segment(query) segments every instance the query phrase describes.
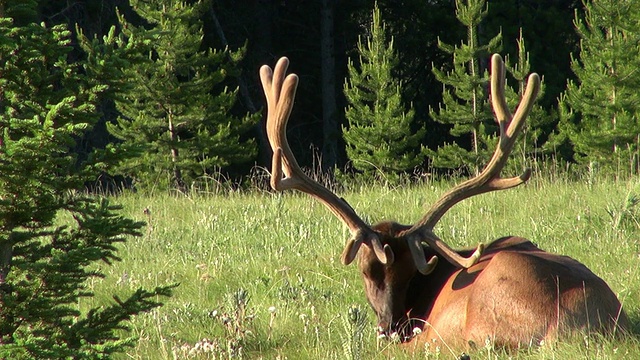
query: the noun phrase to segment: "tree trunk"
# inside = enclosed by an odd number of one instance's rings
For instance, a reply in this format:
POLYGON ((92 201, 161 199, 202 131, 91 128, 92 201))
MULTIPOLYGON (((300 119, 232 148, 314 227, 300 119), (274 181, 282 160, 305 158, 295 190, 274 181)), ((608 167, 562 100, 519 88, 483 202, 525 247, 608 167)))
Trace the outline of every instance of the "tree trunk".
MULTIPOLYGON (((0 344, 12 343, 12 335, 15 331, 17 327, 11 309, 7 309, 5 303, 5 295, 11 293, 13 287, 6 282, 6 281, 10 271, 13 253, 13 246, 16 241, 14 238, 15 232, 12 231, 4 241, 0 240, 0 344)), ((6 228, 12 228, 11 224, 4 227, 6 228)))
POLYGON ((11 267, 13 244, 13 240, 11 235, 5 240, 0 242, 0 300, 3 300, 3 296, 2 285, 6 284, 6 279, 9 273, 11 267))
POLYGON ((171 112, 169 112, 168 117, 168 124, 170 140, 172 144, 171 147, 171 157, 173 165, 173 172, 175 184, 178 190, 182 192, 186 192, 186 187, 183 180, 180 167, 178 166, 179 152, 178 148, 174 145, 178 140, 173 122, 173 116, 171 112))
POLYGON ((338 141, 339 134, 337 120, 335 84, 334 31, 334 0, 322 0, 321 17, 321 59, 322 81, 323 137, 322 160, 322 172, 332 172, 337 163, 338 141))

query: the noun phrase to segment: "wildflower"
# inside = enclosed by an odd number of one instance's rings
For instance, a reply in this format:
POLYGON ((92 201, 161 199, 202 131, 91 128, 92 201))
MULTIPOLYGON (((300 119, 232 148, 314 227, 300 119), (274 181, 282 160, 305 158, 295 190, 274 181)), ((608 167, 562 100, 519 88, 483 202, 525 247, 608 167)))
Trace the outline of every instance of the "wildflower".
POLYGON ((303 324, 303 332, 305 335, 308 331, 309 320, 307 315, 303 313, 302 312, 299 316, 299 317, 303 324))
POLYGON ((390 334, 390 338, 392 342, 399 342, 400 340, 400 334, 399 336, 398 332, 394 332, 390 334))
POLYGON ((350 322, 353 323, 357 323, 358 320, 362 317, 362 313, 359 307, 354 305, 352 305, 349 310, 348 313, 350 322))
POLYGON ((130 282, 129 281, 129 274, 126 272, 124 272, 121 277, 120 277, 116 283, 116 285, 120 285, 121 284, 130 282))

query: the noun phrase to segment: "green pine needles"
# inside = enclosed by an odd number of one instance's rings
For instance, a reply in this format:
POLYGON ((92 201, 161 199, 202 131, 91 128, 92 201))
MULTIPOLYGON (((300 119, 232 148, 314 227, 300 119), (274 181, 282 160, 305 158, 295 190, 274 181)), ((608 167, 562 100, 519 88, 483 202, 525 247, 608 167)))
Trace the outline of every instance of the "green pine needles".
POLYGON ((584 18, 576 13, 575 23, 577 31, 581 38, 581 48, 579 57, 572 59, 572 69, 577 77, 576 81, 569 81, 566 91, 561 98, 560 115, 560 140, 569 140, 575 153, 574 157, 578 163, 592 167, 598 167, 614 173, 636 174, 639 166, 640 123, 637 118, 640 114, 640 85, 637 74, 640 64, 640 25, 637 20, 640 15, 640 3, 633 1, 599 0, 585 3, 584 18))
MULTIPOLYGON (((511 157, 514 159, 505 165, 506 168, 517 166, 514 170, 519 171, 526 167, 533 168, 533 162, 545 144, 541 144, 542 129, 552 123, 556 118, 555 113, 550 114, 543 107, 538 104, 534 104, 521 133, 515 145, 511 157)), ((516 82, 517 86, 517 92, 513 90, 510 86, 505 86, 505 94, 510 109, 517 108, 519 101, 523 97, 527 79, 531 72, 529 58, 529 54, 526 49, 522 31, 520 31, 520 35, 517 41, 517 56, 513 64, 509 56, 505 57, 505 66, 507 71, 516 82)), ((542 98, 544 94, 544 83, 542 80, 538 98, 542 98)))
POLYGON ((116 245, 128 237, 138 235, 143 223, 120 216, 120 207, 112 205, 106 200, 82 195, 75 191, 98 176, 99 158, 95 155, 81 162, 73 152, 76 141, 92 128, 99 117, 96 106, 107 89, 106 85, 96 83, 81 71, 80 63, 71 64, 67 59, 72 49, 71 32, 62 24, 50 27, 26 21, 35 10, 36 4, 10 0, 0 4, 0 12, 8 17, 0 19, 0 204, 0 359, 88 359, 107 358, 134 344, 134 337, 126 336, 127 322, 132 316, 159 306, 160 297, 170 296, 172 286, 160 287, 152 291, 140 290, 124 299, 114 296, 113 301, 82 312, 78 305, 80 299, 94 297, 87 280, 104 276, 98 265, 118 261, 116 245), (17 13, 21 14, 20 23, 12 18, 17 13))
POLYGON ((117 172, 133 179, 137 188, 172 188, 185 191, 221 168, 253 159, 257 151, 254 141, 241 139, 258 120, 258 114, 239 118, 232 115, 231 111, 236 99, 237 90, 229 90, 225 85, 225 80, 236 72, 234 64, 242 58, 242 51, 201 49, 203 35, 201 18, 209 6, 209 1, 201 1, 191 4, 181 1, 157 1, 132 1, 133 8, 153 27, 148 29, 127 24, 126 28, 131 30, 129 37, 148 39, 147 59, 137 63, 125 70, 125 76, 132 86, 125 89, 115 102, 122 115, 116 124, 108 125, 108 131, 122 141, 116 148, 121 157, 117 172))
POLYGON ((346 143, 347 154, 355 169, 361 171, 367 175, 373 175, 389 181, 395 181, 400 173, 413 169, 423 161, 424 149, 420 147, 420 142, 426 131, 414 122, 414 113, 412 109, 406 111, 402 102, 401 83, 392 75, 398 64, 398 59, 393 47, 393 39, 387 44, 384 24, 380 16, 380 12, 376 5, 373 14, 370 35, 364 44, 361 39, 358 44, 359 60, 359 67, 350 59, 348 65, 349 77, 344 84, 344 92, 349 104, 345 113, 349 127, 343 127, 343 137, 346 143))
POLYGON ((436 79, 445 85, 443 93, 443 103, 438 111, 431 109, 430 114, 433 119, 441 123, 451 125, 450 134, 464 140, 445 145, 430 154, 434 167, 457 169, 465 166, 470 172, 479 172, 480 168, 487 162, 493 152, 495 141, 495 132, 497 128, 489 102, 487 64, 490 55, 499 51, 502 39, 501 34, 496 35, 485 45, 479 45, 478 28, 483 19, 489 14, 485 0, 456 0, 456 18, 467 28, 468 38, 458 46, 448 45, 439 41, 439 48, 453 56, 453 69, 449 71, 432 68, 436 79), (461 145, 464 142, 470 143, 470 150, 461 145), (481 59, 488 59, 482 64, 481 59))

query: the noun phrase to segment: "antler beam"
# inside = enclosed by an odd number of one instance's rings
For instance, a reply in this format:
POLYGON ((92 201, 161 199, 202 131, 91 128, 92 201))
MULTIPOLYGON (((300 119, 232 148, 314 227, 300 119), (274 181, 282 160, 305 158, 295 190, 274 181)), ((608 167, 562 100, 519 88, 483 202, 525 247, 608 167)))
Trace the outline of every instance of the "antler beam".
MULTIPOLYGON (((509 112, 505 97, 505 68, 501 57, 496 54, 492 56, 491 93, 491 101, 500 130, 500 136, 498 145, 489 163, 479 175, 456 186, 434 203, 421 220, 398 236, 405 240, 410 250, 416 267, 422 274, 428 274, 433 270, 437 262, 437 256, 432 257, 427 263, 421 242, 425 242, 448 261, 460 267, 468 268, 477 262, 485 247, 481 243, 471 256, 463 257, 453 250, 433 232, 434 227, 444 214, 453 206, 464 199, 487 192, 506 189, 517 186, 527 181, 531 172, 528 168, 519 176, 503 179, 500 174, 538 94, 540 86, 540 77, 535 73, 530 75, 523 98, 514 115, 509 112)), ((288 58, 283 57, 277 63, 274 70, 265 65, 260 70, 261 79, 267 102, 267 132, 270 144, 273 151, 271 183, 272 188, 279 191, 293 189, 309 194, 330 209, 350 230, 351 238, 347 243, 342 254, 342 262, 347 265, 354 260, 360 247, 364 244, 372 249, 381 263, 391 265, 395 259, 389 244, 382 245, 379 234, 363 221, 346 201, 306 175, 299 166, 289 146, 286 136, 286 128, 293 104, 299 78, 294 74, 285 75, 289 64, 288 58)))
POLYGON ((267 102, 267 134, 273 153, 271 179, 271 186, 274 190, 281 191, 294 189, 310 195, 322 203, 334 213, 350 230, 351 238, 347 243, 342 255, 342 262, 347 265, 354 260, 359 248, 363 244, 370 246, 374 251, 379 261, 384 264, 391 264, 394 259, 393 253, 388 245, 382 246, 378 234, 374 231, 359 217, 348 203, 317 182, 309 178, 300 168, 289 146, 286 135, 286 128, 293 104, 299 76, 292 74, 285 76, 290 60, 283 56, 277 63, 274 70, 265 65, 260 70, 260 76, 267 102))
POLYGON ((491 101, 500 130, 500 136, 498 145, 489 163, 479 175, 458 185, 443 195, 439 200, 434 203, 421 220, 404 234, 415 259, 424 255, 419 241, 424 239, 427 243, 449 261, 463 268, 468 268, 477 262, 484 248, 481 243, 471 256, 467 258, 461 256, 433 233, 434 226, 448 210, 457 203, 472 196, 492 191, 508 189, 520 185, 528 180, 531 173, 530 169, 526 169, 521 175, 510 178, 501 178, 500 174, 512 150, 516 140, 524 125, 526 118, 530 112, 540 88, 540 77, 534 73, 529 76, 525 92, 521 101, 513 117, 507 106, 505 95, 505 68, 501 55, 493 54, 491 61, 491 101))

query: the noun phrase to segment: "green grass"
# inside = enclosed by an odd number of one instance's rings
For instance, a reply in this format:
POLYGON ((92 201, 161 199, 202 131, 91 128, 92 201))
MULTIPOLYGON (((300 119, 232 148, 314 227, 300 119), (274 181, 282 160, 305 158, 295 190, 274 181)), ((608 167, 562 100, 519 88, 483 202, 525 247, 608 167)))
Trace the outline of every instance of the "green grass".
MULTIPOLYGON (((96 306, 109 301, 114 293, 124 296, 138 288, 179 283, 174 295, 158 310, 133 318, 130 331, 140 340, 122 359, 181 359, 200 351, 193 359, 247 358, 252 359, 452 359, 455 355, 442 348, 440 352, 416 349, 414 354, 399 345, 377 342, 374 331, 375 315, 367 306, 357 266, 342 266, 339 257, 349 232, 324 207, 306 196, 290 193, 283 195, 256 191, 252 193, 185 197, 168 195, 144 196, 133 194, 119 196, 114 201, 124 205, 126 216, 150 222, 143 237, 129 239, 120 249, 121 262, 102 268, 108 277, 90 283, 97 297, 81 300, 80 307, 96 306), (353 319, 354 310, 360 314, 360 328, 353 319)), ((529 184, 512 190, 486 194, 465 200, 447 213, 435 231, 455 247, 469 247, 507 235, 528 237, 545 250, 571 256, 584 263, 607 282, 623 303, 637 329, 640 325, 640 229, 638 223, 640 211, 630 199, 630 194, 640 193, 640 181, 602 181, 592 184, 533 179, 529 184)), ((392 188, 368 187, 342 195, 368 221, 395 220, 408 223, 417 221, 427 206, 452 184, 434 182, 418 186, 392 188)), ((472 359, 628 359, 640 355, 640 342, 635 339, 617 340, 580 338, 507 355, 489 348, 472 353, 472 359)))

